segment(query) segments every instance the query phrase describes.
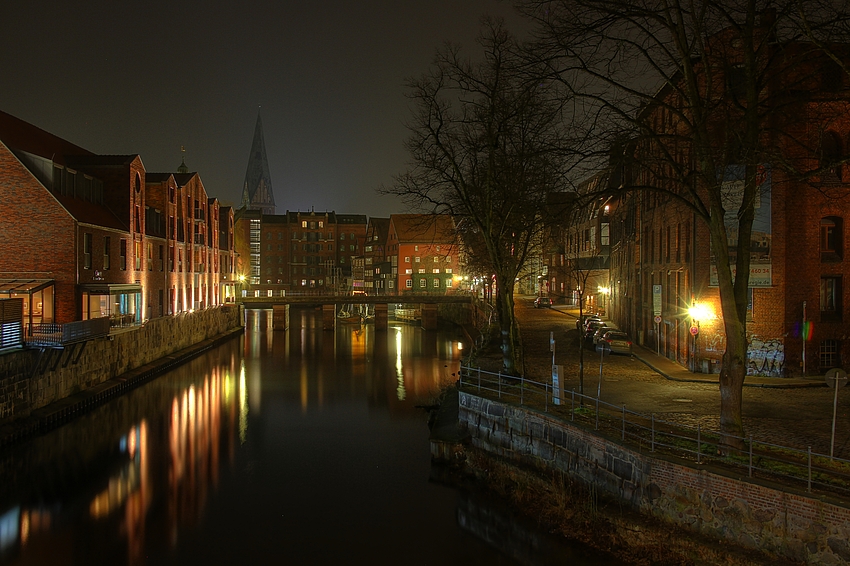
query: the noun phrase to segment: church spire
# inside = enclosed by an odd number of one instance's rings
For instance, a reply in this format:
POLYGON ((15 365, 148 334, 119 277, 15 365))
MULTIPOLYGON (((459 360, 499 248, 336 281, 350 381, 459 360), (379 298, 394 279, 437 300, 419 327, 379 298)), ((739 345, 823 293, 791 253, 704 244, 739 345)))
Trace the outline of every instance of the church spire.
POLYGON ((263 130, 259 110, 252 145, 244 182, 241 207, 251 210, 260 210, 264 214, 275 214, 275 204, 263 134, 263 130))

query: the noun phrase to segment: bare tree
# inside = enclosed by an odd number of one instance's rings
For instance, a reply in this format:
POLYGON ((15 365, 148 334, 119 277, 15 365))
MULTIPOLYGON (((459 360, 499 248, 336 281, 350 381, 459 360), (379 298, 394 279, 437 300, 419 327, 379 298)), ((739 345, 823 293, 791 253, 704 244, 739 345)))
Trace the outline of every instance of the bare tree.
POLYGON ((465 58, 456 47, 449 46, 439 51, 430 72, 409 83, 410 97, 415 103, 414 117, 409 126, 411 136, 407 143, 412 159, 411 169, 395 179, 395 184, 383 192, 399 195, 414 207, 452 215, 474 238, 496 278, 497 287, 496 308, 499 322, 505 371, 514 373, 519 366, 518 331, 514 315, 514 284, 550 211, 545 205, 546 193, 558 189, 563 181, 564 119, 565 98, 556 81, 539 79, 543 74, 530 66, 517 40, 504 29, 501 22, 486 20, 479 42, 483 57, 476 61, 465 58))
MULTIPOLYGON (((847 34, 847 3, 828 0, 574 0, 524 0, 520 7, 539 24, 538 52, 554 74, 573 89, 572 94, 596 120, 587 155, 597 168, 614 144, 630 149, 623 156, 631 161, 635 171, 630 188, 653 192, 661 202, 678 200, 707 225, 715 264, 726 342, 720 379, 721 429, 730 445, 742 436, 742 391, 747 361, 746 315, 754 215, 760 187, 771 167, 786 179, 818 176, 833 165, 816 158, 825 156, 801 119, 812 125, 810 93, 821 85, 813 82, 831 62, 839 75, 846 70, 846 55, 832 49, 847 34)), ((847 109, 844 104, 819 113, 816 120, 825 125, 847 109)))

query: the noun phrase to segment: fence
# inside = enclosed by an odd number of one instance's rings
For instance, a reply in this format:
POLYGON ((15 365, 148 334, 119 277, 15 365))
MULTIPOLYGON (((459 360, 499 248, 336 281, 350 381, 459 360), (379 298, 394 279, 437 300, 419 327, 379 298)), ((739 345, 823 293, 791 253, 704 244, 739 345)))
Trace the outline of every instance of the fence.
POLYGON ((697 426, 696 428, 656 418, 654 414, 644 414, 627 410, 626 405, 616 406, 572 390, 564 392, 563 398, 559 397, 552 384, 538 382, 519 377, 462 366, 460 371, 459 388, 486 396, 495 396, 502 401, 538 409, 609 434, 618 434, 623 442, 654 452, 672 455, 701 464, 715 464, 754 477, 781 482, 811 491, 816 490, 830 494, 841 493, 850 495, 850 461, 813 452, 810 445, 806 450, 764 442, 752 437, 735 437, 697 426))
POLYGON ((25 342, 30 345, 47 346, 62 346, 101 337, 108 336, 110 331, 110 318, 104 317, 82 321, 78 321, 64 324, 56 324, 48 323, 32 325, 28 330, 25 342))

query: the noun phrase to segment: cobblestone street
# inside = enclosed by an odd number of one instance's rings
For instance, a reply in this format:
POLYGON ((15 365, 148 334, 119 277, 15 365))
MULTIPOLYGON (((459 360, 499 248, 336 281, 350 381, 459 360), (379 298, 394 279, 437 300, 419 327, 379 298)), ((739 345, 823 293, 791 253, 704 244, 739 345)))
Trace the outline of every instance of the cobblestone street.
MULTIPOLYGON (((642 347, 634 345, 634 356, 608 355, 602 365, 601 400, 617 406, 625 405, 628 410, 648 414, 655 413, 656 418, 692 426, 701 425, 704 429, 719 430, 720 397, 717 375, 694 374, 642 347), (678 381, 679 379, 701 379, 707 382, 678 381), (662 368, 663 373, 652 368, 662 368)), ((822 378, 801 379, 768 378, 748 379, 743 392, 743 407, 745 434, 763 442, 806 450, 810 446, 815 453, 829 454, 834 390, 826 386, 822 378)), ((532 380, 547 382, 551 380, 552 355, 549 348, 550 331, 555 333, 556 363, 563 366, 565 390, 580 390, 579 365, 579 333, 575 326, 576 314, 562 307, 538 309, 532 307, 532 298, 516 297, 516 309, 525 355, 525 375, 532 380)), ((850 460, 850 387, 838 391, 838 414, 836 426, 835 456, 850 460)), ((600 355, 585 345, 584 354, 584 393, 595 398, 600 374, 600 355)))

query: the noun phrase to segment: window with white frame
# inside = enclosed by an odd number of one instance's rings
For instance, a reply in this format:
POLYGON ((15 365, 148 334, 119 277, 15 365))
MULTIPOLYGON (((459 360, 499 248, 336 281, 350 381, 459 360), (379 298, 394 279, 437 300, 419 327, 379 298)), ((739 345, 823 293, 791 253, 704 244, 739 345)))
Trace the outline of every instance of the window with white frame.
POLYGON ((424 279, 420 279, 420 288, 426 288, 427 286, 427 280, 423 278, 424 279))
POLYGON ((412 279, 407 279, 406 282, 406 287, 408 288, 412 288, 413 284, 412 279))

